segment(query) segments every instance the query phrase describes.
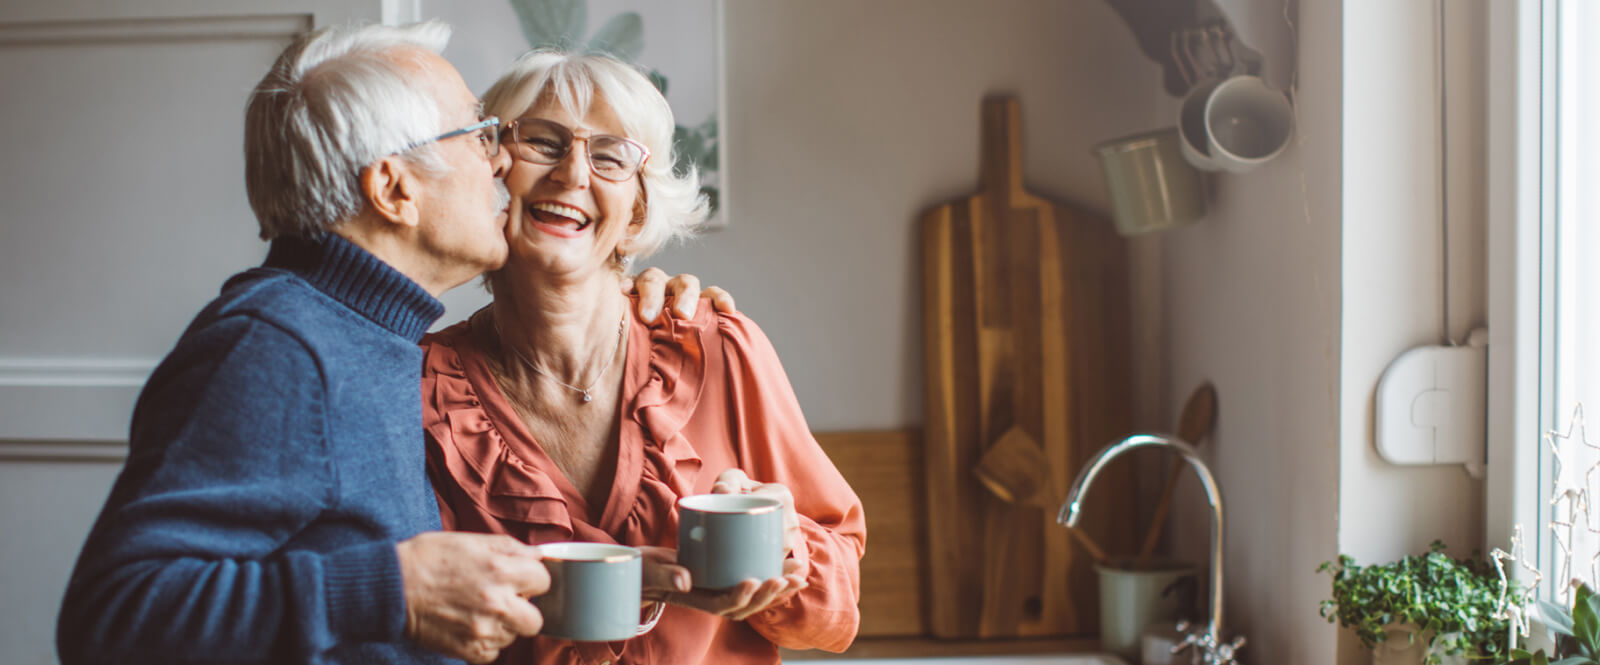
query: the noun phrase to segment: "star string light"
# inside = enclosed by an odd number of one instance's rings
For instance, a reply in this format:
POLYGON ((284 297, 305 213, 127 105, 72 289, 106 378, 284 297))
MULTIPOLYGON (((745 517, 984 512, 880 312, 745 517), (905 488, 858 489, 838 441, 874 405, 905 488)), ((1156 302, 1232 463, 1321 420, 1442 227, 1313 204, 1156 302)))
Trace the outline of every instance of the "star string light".
MULTIPOLYGON (((1542 439, 1548 444, 1555 459, 1554 476, 1549 504, 1552 508, 1552 517, 1549 522, 1554 541, 1560 553, 1558 579, 1565 580, 1571 577, 1572 549, 1572 538, 1575 526, 1579 524, 1586 530, 1599 533, 1590 524, 1590 494, 1587 487, 1600 465, 1600 460, 1584 473, 1582 484, 1577 483, 1576 469, 1571 466, 1578 461, 1567 456, 1577 452, 1566 448, 1575 437, 1585 447, 1600 449, 1600 447, 1587 442, 1582 405, 1578 403, 1575 407, 1565 435, 1554 430, 1547 430, 1542 439), (1562 509, 1557 506, 1565 506, 1565 519, 1556 518, 1562 509)), ((1564 604, 1568 600, 1570 585, 1563 584, 1558 596, 1564 604)), ((1600 562, 1591 557, 1591 568, 1595 568, 1600 562)))
POLYGON ((1519 637, 1526 638, 1530 631, 1529 607, 1542 581, 1542 574, 1536 566, 1526 560, 1522 528, 1520 524, 1515 526, 1511 540, 1511 553, 1497 548, 1492 549, 1491 558, 1499 577, 1499 593, 1494 618, 1510 622, 1511 632, 1509 638, 1510 647, 1515 648, 1519 637), (1503 561, 1513 561, 1532 576, 1532 582, 1513 595, 1503 561))
MULTIPOLYGON (((1581 445, 1594 451, 1592 458, 1598 461, 1585 472, 1583 487, 1590 502, 1596 497, 1592 489, 1597 487, 1594 478, 1600 471, 1600 446, 1587 441, 1583 418, 1582 405, 1578 403, 1573 412, 1568 431, 1567 438, 1571 437, 1573 428, 1578 431, 1577 439, 1581 445)), ((1586 510, 1584 525, 1585 530, 1596 537, 1592 542, 1600 544, 1600 524, 1596 523, 1596 510, 1586 510)), ((1600 580, 1600 546, 1596 546, 1589 560, 1589 580, 1600 580)), ((1592 509, 1592 503, 1586 503, 1585 507, 1592 509)))

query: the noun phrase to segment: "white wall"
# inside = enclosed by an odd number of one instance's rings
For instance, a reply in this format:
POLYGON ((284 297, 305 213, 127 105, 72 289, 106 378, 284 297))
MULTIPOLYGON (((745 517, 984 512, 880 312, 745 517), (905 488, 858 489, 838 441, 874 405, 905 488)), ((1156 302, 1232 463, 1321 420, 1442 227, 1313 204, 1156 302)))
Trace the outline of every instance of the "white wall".
MULTIPOLYGON (((656 265, 726 286, 771 337, 814 429, 889 428, 920 424, 922 403, 919 237, 915 219, 921 210, 977 188, 980 99, 988 93, 1014 93, 1021 99, 1026 175, 1034 190, 1102 210, 1109 208, 1091 146, 1100 141, 1169 124, 1176 103, 1160 93, 1160 68, 1140 54, 1131 35, 1105 2, 1097 0, 945 0, 750 2, 726 2, 728 116, 724 123, 733 178, 731 227, 658 255, 656 265)), ((484 90, 504 63, 526 48, 508 4, 423 2, 424 16, 439 15, 458 27, 448 54, 474 89, 484 90)))
MULTIPOLYGON (((1462 466, 1394 466, 1379 457, 1374 442, 1374 390, 1387 364, 1408 348, 1464 339, 1469 328, 1486 324, 1485 187, 1484 6, 1480 3, 1448 3, 1445 17, 1445 137, 1441 139, 1440 110, 1433 93, 1438 79, 1438 17, 1429 3, 1349 2, 1345 6, 1345 95, 1342 366, 1340 421, 1341 459, 1339 550, 1366 564, 1381 563, 1427 550, 1429 542, 1441 540, 1459 557, 1503 543, 1484 543, 1484 482, 1469 477, 1462 466), (1448 166, 1441 172, 1439 160, 1441 140, 1447 148, 1448 166), (1446 263, 1441 220, 1447 220, 1449 257, 1446 263), (1446 283, 1450 300, 1448 324, 1442 322, 1446 283)), ((1347 632, 1340 643, 1340 663, 1365 662, 1366 653, 1347 632)))
MULTIPOLYGON (((1312 573, 1318 563, 1336 555, 1340 484, 1340 403, 1342 52, 1340 2, 1301 2, 1298 14, 1296 134, 1286 153, 1251 174, 1218 176, 1210 214, 1201 223, 1165 233, 1163 244, 1169 352, 1169 398, 1175 401, 1201 380, 1210 379, 1218 390, 1219 418, 1214 438, 1203 448, 1223 489, 1226 517, 1226 634, 1245 634, 1251 642, 1240 658, 1249 662, 1332 663, 1337 632, 1317 615, 1317 604, 1327 591, 1327 579, 1312 573)), ((1204 561, 1209 534, 1204 503, 1193 484, 1179 489, 1195 499, 1184 508, 1175 533, 1182 550, 1204 561)), ((1281 1, 1231 2, 1231 11, 1252 13, 1254 25, 1283 24, 1281 1)))
MULTIPOLYGON (((1479 3, 1448 3, 1446 42, 1447 206, 1440 208, 1439 109, 1434 102, 1437 17, 1427 3, 1347 2, 1345 8, 1345 95, 1342 366, 1340 436, 1342 443, 1339 549, 1365 563, 1381 563, 1426 550, 1432 540, 1443 540, 1457 556, 1488 550, 1484 542, 1483 481, 1470 478, 1461 466, 1397 467, 1379 458, 1373 440, 1375 387, 1387 364, 1410 347, 1441 344, 1445 276, 1440 215, 1449 218, 1449 337, 1458 340, 1486 321, 1484 175, 1483 6, 1479 3)), ((1341 661, 1355 662, 1363 656, 1347 643, 1341 651, 1341 661)))

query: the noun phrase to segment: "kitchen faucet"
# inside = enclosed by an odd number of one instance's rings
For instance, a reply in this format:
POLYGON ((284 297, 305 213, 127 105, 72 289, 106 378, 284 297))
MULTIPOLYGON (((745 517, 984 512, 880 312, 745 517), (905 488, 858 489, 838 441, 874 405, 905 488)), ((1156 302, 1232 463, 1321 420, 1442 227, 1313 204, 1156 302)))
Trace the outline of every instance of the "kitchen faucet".
MULTIPOLYGON (((1188 633, 1183 643, 1174 648, 1174 653, 1189 647, 1195 648, 1204 665, 1237 665, 1236 653, 1246 642, 1241 636, 1226 644, 1220 641, 1223 612, 1222 600, 1223 576, 1223 509, 1220 491, 1211 472, 1190 444, 1170 435, 1136 434, 1107 446, 1097 453, 1079 473, 1058 513, 1057 522, 1069 528, 1076 528, 1081 517, 1081 501, 1095 477, 1111 460, 1132 449, 1149 446, 1171 449, 1181 456, 1194 469, 1202 484, 1212 511, 1212 527, 1209 593, 1210 615, 1205 627, 1188 633)), ((1179 624, 1179 631, 1187 630, 1186 624, 1179 624)))

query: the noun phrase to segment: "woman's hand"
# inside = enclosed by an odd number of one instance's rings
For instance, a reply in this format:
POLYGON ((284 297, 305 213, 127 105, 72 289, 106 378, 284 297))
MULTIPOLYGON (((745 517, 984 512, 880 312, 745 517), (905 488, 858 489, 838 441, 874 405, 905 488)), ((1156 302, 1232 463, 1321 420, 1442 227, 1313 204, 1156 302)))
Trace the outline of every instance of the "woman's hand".
POLYGON ((670 548, 651 546, 638 546, 642 553, 642 596, 645 601, 667 601, 673 594, 689 592, 691 588, 690 574, 687 569, 676 564, 676 550, 670 548))
POLYGON ((804 575, 798 572, 799 563, 793 560, 785 560, 783 576, 763 581, 748 579, 730 589, 718 591, 704 590, 690 590, 690 575, 686 569, 676 564, 676 551, 669 548, 640 546, 643 555, 643 596, 646 601, 666 602, 696 609, 735 620, 743 620, 807 587, 804 575))
POLYGON ((783 512, 785 555, 786 559, 800 544, 803 536, 791 492, 786 486, 778 483, 760 483, 749 478, 743 470, 736 468, 731 468, 720 473, 711 490, 712 494, 747 494, 771 497, 781 502, 783 512))
POLYGON ((701 297, 709 297, 716 311, 727 314, 736 312, 733 297, 725 290, 714 286, 701 289, 698 277, 688 274, 681 274, 668 280, 666 272, 652 266, 630 280, 625 279, 621 288, 625 294, 637 293, 639 297, 638 310, 641 321, 653 322, 670 294, 673 306, 672 310, 676 318, 692 319, 701 297))

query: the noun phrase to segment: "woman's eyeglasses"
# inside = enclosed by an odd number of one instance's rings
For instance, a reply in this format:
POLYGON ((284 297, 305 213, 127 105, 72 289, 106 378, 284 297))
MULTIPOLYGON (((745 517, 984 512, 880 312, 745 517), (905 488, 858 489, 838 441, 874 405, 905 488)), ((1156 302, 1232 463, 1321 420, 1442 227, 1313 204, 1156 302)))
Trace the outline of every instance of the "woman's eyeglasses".
POLYGON ((539 119, 519 119, 508 124, 505 134, 513 141, 513 155, 521 160, 540 165, 556 165, 570 153, 575 142, 580 140, 588 143, 588 159, 591 170, 596 176, 612 182, 626 181, 635 175, 651 155, 645 146, 633 140, 611 135, 575 136, 571 129, 556 122, 539 119))

